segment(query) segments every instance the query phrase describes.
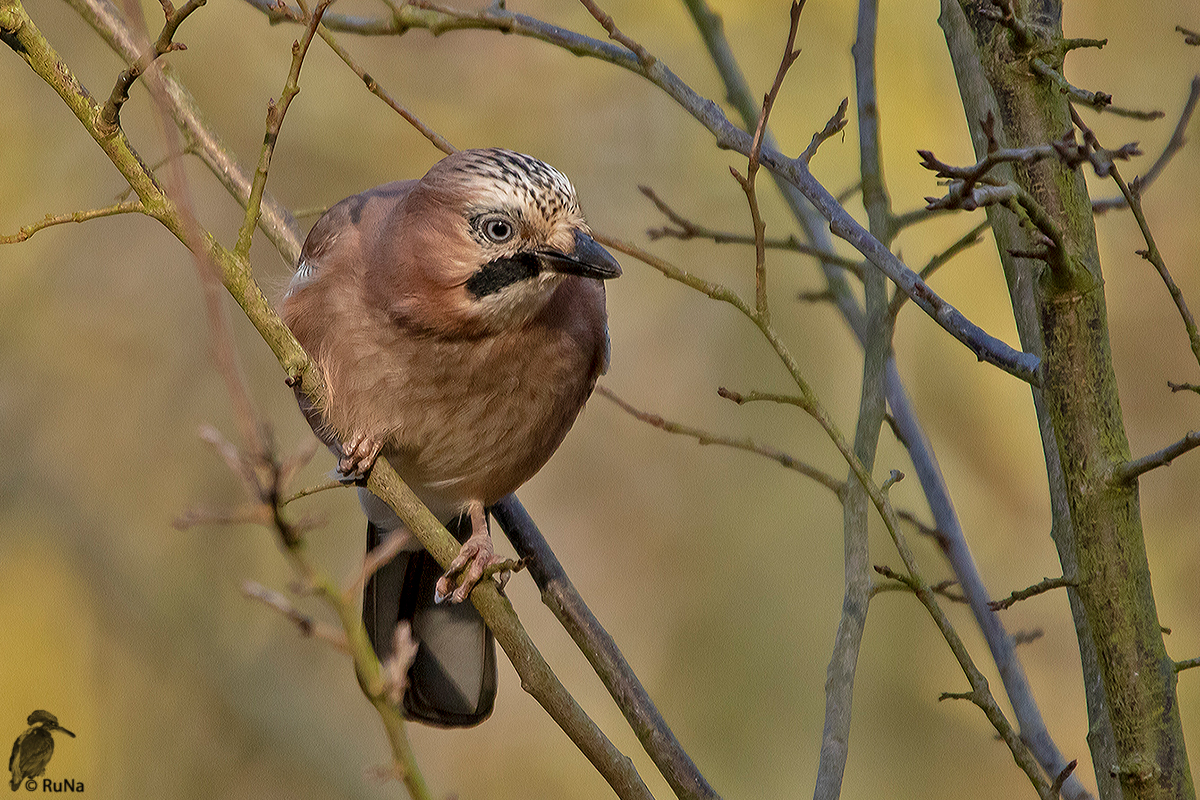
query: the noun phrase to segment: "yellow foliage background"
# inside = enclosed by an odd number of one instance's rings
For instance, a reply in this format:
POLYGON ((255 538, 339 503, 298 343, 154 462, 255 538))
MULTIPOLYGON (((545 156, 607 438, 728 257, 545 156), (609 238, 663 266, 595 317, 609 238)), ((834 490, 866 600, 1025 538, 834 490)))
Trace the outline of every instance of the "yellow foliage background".
MULTIPOLYGON (((173 530, 171 522, 185 507, 237 505, 241 489, 195 434, 207 422, 234 436, 228 400, 214 368, 197 275, 189 254, 154 221, 133 215, 44 230, 25 243, 0 247, 0 654, 0 747, 19 734, 29 711, 45 707, 79 738, 59 737, 50 776, 83 780, 90 796, 121 798, 377 798, 402 791, 368 775, 388 757, 381 729, 344 659, 238 592, 248 578, 282 590, 294 579, 269 532, 247 528, 173 530)), ((842 599, 841 509, 827 491, 758 457, 707 447, 647 427, 595 397, 556 457, 520 493, 583 594, 617 641, 693 758, 725 798, 786 798, 811 792, 820 743, 825 669, 842 599)), ((638 242, 663 221, 635 187, 648 184, 690 217, 720 228, 749 231, 744 197, 726 170, 744 159, 716 149, 709 134, 647 81, 533 41, 486 32, 411 33, 397 39, 340 38, 379 82, 459 147, 501 145, 540 156, 572 177, 594 229, 638 242)), ((911 305, 901 316, 896 346, 901 370, 936 449, 981 570, 995 597, 1061 572, 1051 542, 1042 453, 1026 387, 975 358, 911 305)), ((936 698, 967 687, 947 649, 913 598, 893 592, 873 601, 859 668, 845 797, 1031 797, 1028 784, 975 707, 936 698)), ((624 277, 608 286, 614 364, 604 383, 638 406, 719 432, 753 436, 840 475, 846 468, 813 423, 792 408, 736 407, 716 396, 716 387, 787 391, 786 375, 746 320, 626 258, 624 277)), ((441 155, 373 96, 319 40, 309 56, 276 153, 268 190, 293 209, 322 207, 379 182, 420 175, 441 155)), ((1068 36, 1110 37, 1105 50, 1072 53, 1066 72, 1076 84, 1113 93, 1118 104, 1166 110, 1168 119, 1148 124, 1083 112, 1108 147, 1139 139, 1149 156, 1122 168, 1127 178, 1145 170, 1168 139, 1200 57, 1173 29, 1200 26, 1193 4, 1069 0, 1063 27, 1068 36)), ((1122 403, 1135 456, 1160 448, 1197 426, 1199 397, 1167 392, 1167 380, 1199 382, 1183 328, 1160 280, 1133 251, 1144 246, 1128 212, 1097 219, 1122 403)), ((608 798, 610 790, 501 663, 501 693, 493 719, 471 731, 409 730, 434 790, 464 798, 608 798)), ((921 147, 952 163, 974 161, 933 0, 883 5, 878 63, 886 175, 896 211, 910 210, 940 190, 914 154, 921 147)), ((8 48, 0 56, 0 232, 8 233, 45 215, 107 205, 124 188, 119 175, 58 99, 8 48)), ((237 0, 210 0, 176 36, 190 49, 167 56, 244 165, 256 162, 267 100, 281 91, 298 27, 275 26, 237 0)), ((1177 659, 1200 656, 1197 586, 1200 457, 1191 455, 1141 481, 1146 540, 1169 651, 1177 659)), ((812 260, 772 252, 769 263, 775 320, 826 403, 849 432, 856 413, 862 356, 834 311, 790 299, 822 286, 812 260)), ((797 154, 853 88, 854 2, 809 2, 797 41, 803 52, 784 86, 771 122, 785 152, 797 154)), ((1077 648, 1062 592, 1022 603, 1003 618, 1011 631, 1040 627, 1046 634, 1020 651, 1053 736, 1093 786, 1077 648)), ((508 590, 530 632, 568 687, 635 763, 657 797, 671 794, 580 655, 521 574, 508 590)), ((1199 307, 1200 148, 1188 146, 1146 196, 1145 207, 1176 282, 1199 307)), ((721 101, 724 91, 682 4, 609 0, 616 22, 705 96, 721 101)), ((1017 342, 991 238, 938 272, 933 287, 991 333, 1017 342)), ((787 31, 786 3, 714 1, 755 93, 771 84, 787 31)), ((93 94, 104 98, 123 65, 64 2, 27 0, 29 12, 93 94)), ((253 396, 286 450, 311 436, 267 348, 233 315, 253 396)), ((313 550, 335 575, 352 575, 363 553, 363 526, 351 493, 327 493, 302 503, 329 523, 310 537, 313 550)), ((748 248, 662 241, 650 248, 688 269, 751 294, 753 255, 748 248)), ((199 163, 186 163, 202 222, 231 245, 242 213, 199 163)), ((906 230, 896 246, 915 269, 972 226, 980 213, 944 217, 906 230)), ((858 160, 852 98, 850 129, 822 146, 813 170, 834 193, 854 183, 858 160)), ((136 85, 122 119, 148 164, 164 153, 147 93, 136 85)), ((604 38, 582 6, 549 0, 513 0, 509 8, 604 38)), ((253 256, 260 279, 276 296, 291 272, 260 235, 253 256)), ((1179 692, 1186 731, 1197 748, 1200 675, 1181 674, 1179 692)), ((784 205, 764 178, 761 195, 770 235, 792 232, 784 205)), ((911 469, 885 429, 877 472, 911 469)), ((951 613, 980 663, 988 660, 969 614, 951 613)), ((899 565, 887 537, 873 530, 872 563, 899 565)), ((891 490, 899 506, 922 510, 912 476, 891 490)), ((375 0, 339 0, 334 12, 385 15, 375 0)), ((928 577, 946 574, 935 547, 918 543, 928 577)), ((315 484, 333 463, 322 451, 300 481, 315 484)), ((1095 198, 1116 188, 1089 175, 1095 198)), ((145 3, 154 30, 162 10, 145 3)))

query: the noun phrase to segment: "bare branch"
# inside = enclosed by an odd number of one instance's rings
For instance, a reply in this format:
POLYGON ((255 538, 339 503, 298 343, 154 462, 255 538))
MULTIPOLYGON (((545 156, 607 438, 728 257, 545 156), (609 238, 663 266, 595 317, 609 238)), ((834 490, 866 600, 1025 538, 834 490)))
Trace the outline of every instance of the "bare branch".
MULTIPOLYGON (((879 583, 872 587, 871 596, 886 592, 901 590, 912 593, 917 591, 913 580, 910 576, 900 573, 885 565, 874 565, 873 570, 893 583, 879 583)), ((929 590, 955 603, 966 604, 967 600, 962 594, 950 590, 958 584, 953 578, 928 586, 929 590)))
POLYGON ((1190 30, 1182 26, 1177 25, 1174 30, 1184 35, 1184 43, 1191 46, 1200 46, 1200 33, 1190 30))
POLYGON ((1174 669, 1176 673, 1195 668, 1200 667, 1200 657, 1174 662, 1174 669))
POLYGON ((1005 599, 988 603, 994 611, 1006 610, 1018 602, 1058 588, 1077 586, 1076 580, 1063 577, 1058 578, 1046 578, 1038 583, 1024 589, 1014 591, 1005 599))
MULTIPOLYGON (((940 267, 949 262, 952 258, 983 240, 982 233, 990 227, 990 222, 985 219, 944 250, 931 258, 926 267, 921 270, 920 275, 921 279, 927 281, 940 267)), ((904 304, 910 298, 902 292, 895 292, 887 312, 890 319, 895 320, 904 304)))
POLYGON ((1035 57, 1029 61, 1034 70, 1058 86, 1059 90, 1081 104, 1099 112, 1105 112, 1124 117, 1146 121, 1156 120, 1165 116, 1165 112, 1159 110, 1147 111, 1128 109, 1112 105, 1112 96, 1100 91, 1092 92, 1081 89, 1070 84, 1063 75, 1040 58, 1035 57))
POLYGON ((1200 385, 1188 383, 1176 383, 1168 381, 1168 386, 1172 393, 1176 393, 1182 391, 1189 391, 1200 394, 1200 385))
POLYGON ((166 20, 158 39, 151 50, 147 51, 128 68, 120 73, 107 101, 101 109, 99 115, 99 127, 101 131, 111 133, 119 124, 119 115, 121 107, 128 99, 128 93, 133 84, 158 57, 169 52, 186 49, 185 45, 173 41, 173 37, 180 25, 193 12, 205 4, 207 0, 190 0, 177 11, 169 0, 161 0, 166 20))
POLYGON ((845 114, 848 107, 848 98, 844 98, 837 110, 821 131, 815 133, 809 145, 799 159, 806 167, 811 161, 821 144, 844 129, 847 123, 845 114))
POLYGON ((515 495, 510 494, 490 509, 523 561, 527 562, 530 574, 541 592, 542 599, 586 656, 649 755, 678 798, 686 800, 720 800, 718 796, 680 744, 613 640, 585 603, 544 538, 515 495))
POLYGON ((764 99, 761 112, 755 129, 748 161, 747 173, 744 179, 731 167, 731 172, 743 189, 748 201, 754 235, 756 259, 755 270, 755 307, 758 314, 767 323, 770 317, 767 293, 765 258, 765 224, 760 213, 755 183, 756 176, 759 169, 761 152, 768 119, 785 76, 800 54, 794 47, 804 0, 793 0, 790 12, 790 26, 784 53, 773 83, 764 99))
POLYGON ((0 235, 0 244, 11 244, 25 241, 38 231, 53 226, 73 222, 78 223, 100 218, 128 213, 146 213, 146 209, 139 199, 115 204, 107 207, 57 215, 47 214, 45 218, 20 228, 16 234, 8 235, 0 235))
POLYGON ((598 386, 595 392, 611 401, 628 414, 641 421, 664 431, 697 439, 700 445, 719 445, 758 454, 810 478, 840 497, 844 487, 844 482, 823 471, 772 447, 761 444, 750 438, 733 437, 710 433, 701 429, 667 420, 658 415, 638 410, 605 386, 598 386))
POLYGON ((248 598, 262 603, 274 609, 293 622, 303 636, 321 639, 347 655, 351 654, 346 636, 342 631, 312 618, 299 610, 285 596, 254 581, 245 581, 242 586, 242 592, 248 598))
MULTIPOLYGON (((392 97, 378 82, 374 77, 367 73, 337 41, 326 25, 321 25, 318 29, 318 33, 327 44, 359 78, 370 92, 381 99, 442 152, 448 154, 455 152, 456 148, 444 137, 426 124, 407 108, 392 97)), ((298 218, 306 215, 295 212, 298 218)))
POLYGON ((593 0, 580 0, 584 6, 608 33, 610 38, 618 42, 633 53, 638 59, 644 70, 649 70, 654 66, 656 59, 643 47, 635 41, 621 32, 617 27, 612 17, 598 7, 593 0))
POLYGON ((307 27, 301 39, 294 41, 292 49, 292 60, 288 75, 278 103, 271 100, 268 104, 266 132, 246 209, 245 216, 234 252, 243 259, 247 258, 251 247, 252 235, 261 213, 261 204, 271 160, 284 118, 292 100, 300 90, 298 80, 302 65, 312 40, 324 14, 332 0, 322 0, 307 20, 307 27))
MULTIPOLYGON (((648 229, 647 234, 652 241, 664 238, 670 238, 682 240, 699 239, 710 240, 717 244, 732 244, 755 245, 755 239, 753 235, 731 233, 708 228, 684 217, 673 209, 651 187, 639 186, 639 191, 652 201, 674 227, 666 226, 648 229)), ((825 262, 847 269, 861 278, 862 265, 861 260, 850 258, 802 243, 794 235, 786 238, 764 238, 764 247, 771 249, 789 250, 818 258, 825 262)))
MULTIPOLYGON (((1185 133, 1200 96, 1200 75, 1192 79, 1188 96, 1171 138, 1162 152, 1147 172, 1130 183, 1131 188, 1141 193, 1152 184, 1167 165, 1182 148, 1186 142, 1185 133)), ((1093 212, 1099 214, 1103 213, 1111 209, 1128 207, 1128 202, 1123 196, 1093 201, 1093 212)))
POLYGON ((1169 446, 1141 458, 1124 463, 1114 470, 1111 480, 1114 485, 1127 484, 1132 482, 1145 473, 1158 467, 1170 465, 1174 459, 1200 446, 1200 432, 1191 431, 1185 437, 1169 446))
MULTIPOLYGON (((1110 163, 1109 174, 1117 184, 1135 217, 1148 248, 1136 252, 1153 265, 1164 283, 1183 321, 1190 345, 1198 364, 1200 364, 1200 331, 1183 297, 1182 292, 1174 281, 1156 244, 1141 206, 1140 194, 1136 187, 1128 185, 1121 176, 1115 164, 1110 163)), ((1084 133, 1086 146, 1094 150, 1102 150, 1093 131, 1084 124, 1073 107, 1071 111, 1074 122, 1084 133)))

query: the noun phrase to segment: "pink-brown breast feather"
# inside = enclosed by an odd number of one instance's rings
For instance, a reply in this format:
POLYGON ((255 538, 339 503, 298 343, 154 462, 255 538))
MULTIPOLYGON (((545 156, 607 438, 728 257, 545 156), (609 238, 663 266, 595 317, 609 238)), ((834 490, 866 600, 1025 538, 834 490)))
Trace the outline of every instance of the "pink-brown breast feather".
POLYGON ((547 461, 569 430, 604 367, 607 350, 604 286, 598 281, 569 276, 559 285, 540 314, 519 327, 485 335, 464 336, 430 331, 426 325, 409 326, 396 312, 397 305, 380 296, 379 272, 390 272, 392 291, 403 292, 405 275, 394 273, 395 264, 369 263, 387 248, 380 241, 406 185, 390 195, 361 195, 336 207, 314 227, 303 252, 317 264, 314 279, 287 297, 283 318, 323 370, 331 392, 323 417, 337 439, 358 432, 386 441, 384 453, 416 492, 442 517, 474 499, 490 504, 521 485, 547 461))

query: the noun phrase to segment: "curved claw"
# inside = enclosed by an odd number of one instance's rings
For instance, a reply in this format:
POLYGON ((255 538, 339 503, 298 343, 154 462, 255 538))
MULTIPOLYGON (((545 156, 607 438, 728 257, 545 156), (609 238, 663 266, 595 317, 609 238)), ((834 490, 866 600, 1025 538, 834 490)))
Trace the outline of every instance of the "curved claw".
POLYGON ((367 435, 360 433, 355 433, 345 442, 341 444, 342 455, 338 463, 337 470, 340 474, 352 477, 357 476, 365 476, 370 470, 382 449, 383 443, 367 435))
POLYGON ((483 578, 487 568, 496 564, 502 563, 503 559, 494 553, 490 534, 473 534, 463 545, 459 553, 446 572, 439 580, 435 589, 436 595, 455 603, 463 602, 477 583, 483 578), (461 577, 456 588, 452 582, 454 577, 461 573, 461 577))

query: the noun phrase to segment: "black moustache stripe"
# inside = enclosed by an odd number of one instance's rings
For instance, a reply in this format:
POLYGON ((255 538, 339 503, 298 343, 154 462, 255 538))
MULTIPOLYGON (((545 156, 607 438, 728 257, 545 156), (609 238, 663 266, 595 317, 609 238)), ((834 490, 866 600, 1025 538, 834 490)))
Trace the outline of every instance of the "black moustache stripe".
POLYGON ((510 257, 498 258, 484 265, 466 281, 465 287, 475 298, 479 299, 498 292, 510 285, 536 277, 541 273, 541 266, 537 256, 528 252, 522 252, 510 257))

